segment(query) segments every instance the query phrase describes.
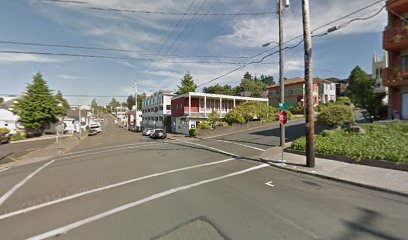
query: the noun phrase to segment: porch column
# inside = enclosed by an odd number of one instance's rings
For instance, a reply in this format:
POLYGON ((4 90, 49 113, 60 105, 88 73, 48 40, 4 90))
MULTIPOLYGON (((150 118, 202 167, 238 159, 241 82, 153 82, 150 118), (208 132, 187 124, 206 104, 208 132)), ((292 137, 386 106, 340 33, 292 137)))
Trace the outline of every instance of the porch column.
POLYGON ((188 105, 188 115, 191 116, 191 96, 189 93, 189 98, 188 102, 189 100, 188 105))
POLYGON ((233 108, 237 107, 236 106, 236 102, 234 97, 233 102, 233 108))
POLYGON ((204 98, 204 115, 207 116, 207 99, 205 95, 204 98))
POLYGON ((220 96, 220 100, 219 98, 220 102, 220 105, 219 103, 220 109, 220 116, 222 113, 222 99, 220 96))

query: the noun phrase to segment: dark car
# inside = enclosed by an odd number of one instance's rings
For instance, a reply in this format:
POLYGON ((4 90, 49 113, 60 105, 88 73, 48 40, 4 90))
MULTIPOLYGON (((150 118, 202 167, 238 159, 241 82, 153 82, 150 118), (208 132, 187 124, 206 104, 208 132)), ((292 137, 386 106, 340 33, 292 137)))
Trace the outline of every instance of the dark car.
POLYGON ((90 136, 97 135, 98 131, 96 130, 98 129, 92 128, 88 130, 88 136, 90 136))
POLYGON ((1 145, 3 143, 9 143, 10 141, 11 135, 9 134, 0 133, 0 141, 1 145))
POLYGON ((144 129, 140 126, 136 126, 135 129, 136 132, 142 132, 143 130, 144 129))
POLYGON ((163 139, 167 138, 167 135, 163 129, 156 129, 151 133, 150 137, 156 139, 163 139))

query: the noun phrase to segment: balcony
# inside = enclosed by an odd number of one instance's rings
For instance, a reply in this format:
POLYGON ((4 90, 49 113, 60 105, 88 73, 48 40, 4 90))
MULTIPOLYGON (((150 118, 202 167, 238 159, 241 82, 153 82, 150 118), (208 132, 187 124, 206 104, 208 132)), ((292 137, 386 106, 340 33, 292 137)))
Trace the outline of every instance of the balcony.
POLYGON ((384 76, 384 86, 389 87, 391 87, 408 86, 408 66, 401 66, 403 67, 394 68, 390 67, 388 68, 383 72, 384 76))
POLYGON ((388 51, 397 51, 401 50, 408 49, 408 31, 403 29, 400 25, 396 27, 386 29, 383 33, 383 48, 388 51))
POLYGON ((408 0, 387 0, 386 4, 387 8, 387 10, 391 10, 399 14, 401 14, 407 11, 408 11, 408 0))

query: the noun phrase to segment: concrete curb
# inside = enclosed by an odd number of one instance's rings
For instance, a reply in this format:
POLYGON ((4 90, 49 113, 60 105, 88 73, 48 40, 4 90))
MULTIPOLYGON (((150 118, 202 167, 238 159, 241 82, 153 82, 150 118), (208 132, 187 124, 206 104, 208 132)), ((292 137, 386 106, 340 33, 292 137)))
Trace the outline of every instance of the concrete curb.
POLYGON ((326 179, 332 180, 360 187, 362 187, 373 190, 384 192, 401 196, 406 197, 408 197, 408 193, 397 191, 371 185, 361 183, 347 180, 334 177, 305 171, 298 169, 289 168, 277 165, 271 161, 264 158, 260 158, 260 161, 268 164, 273 167, 286 170, 293 172, 304 174, 321 178, 326 179))

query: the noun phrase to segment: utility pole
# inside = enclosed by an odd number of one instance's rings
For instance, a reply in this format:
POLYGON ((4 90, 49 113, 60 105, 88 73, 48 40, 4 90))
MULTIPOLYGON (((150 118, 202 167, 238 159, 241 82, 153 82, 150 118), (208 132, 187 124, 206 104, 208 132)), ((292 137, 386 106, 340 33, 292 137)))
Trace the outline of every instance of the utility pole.
POLYGON ((137 125, 137 119, 138 113, 137 115, 138 108, 137 93, 138 89, 137 88, 137 82, 136 80, 134 84, 135 86, 134 85, 135 91, 135 110, 134 125, 135 129, 137 125))
MULTIPOLYGON (((285 5, 283 4, 283 0, 278 0, 278 6, 279 28, 279 71, 280 93, 280 103, 284 104, 285 102, 285 95, 284 74, 284 61, 283 46, 284 42, 283 27, 283 15, 284 7, 289 7, 289 0, 285 0, 285 5)), ((282 152, 285 145, 285 125, 281 124, 280 125, 280 145, 282 148, 282 152)), ((283 151, 282 153, 282 162, 283 160, 283 151)))
POLYGON ((314 121, 313 96, 312 91, 314 87, 313 85, 312 68, 312 48, 310 26, 309 4, 309 0, 302 0, 303 24, 304 48, 305 57, 304 55, 305 65, 305 105, 306 103, 305 113, 306 117, 305 122, 306 146, 306 163, 307 167, 315 167, 315 134, 314 121))

